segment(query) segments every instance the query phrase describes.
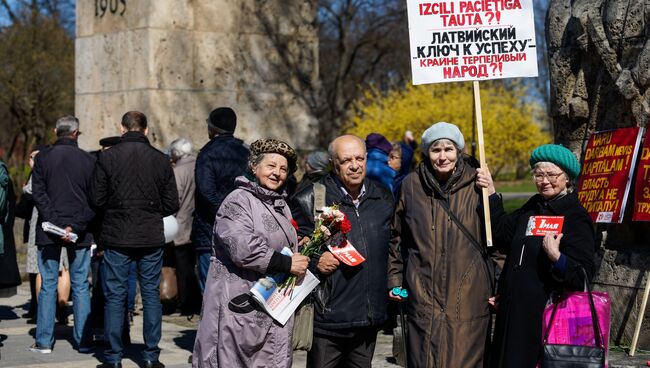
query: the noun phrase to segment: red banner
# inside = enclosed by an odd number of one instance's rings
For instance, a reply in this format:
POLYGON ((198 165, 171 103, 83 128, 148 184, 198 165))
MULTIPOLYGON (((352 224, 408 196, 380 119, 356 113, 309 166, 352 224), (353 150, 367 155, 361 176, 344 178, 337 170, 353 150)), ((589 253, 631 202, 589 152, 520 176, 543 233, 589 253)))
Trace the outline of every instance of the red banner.
POLYGON ((639 127, 632 127, 594 133, 591 136, 586 147, 578 187, 578 196, 580 201, 590 214, 594 222, 603 223, 618 223, 622 222, 630 185, 632 169, 635 163, 641 136, 641 131, 639 127))
POLYGON ((646 131, 646 135, 641 152, 641 157, 637 169, 635 187, 635 197, 632 221, 650 221, 650 135, 646 131))

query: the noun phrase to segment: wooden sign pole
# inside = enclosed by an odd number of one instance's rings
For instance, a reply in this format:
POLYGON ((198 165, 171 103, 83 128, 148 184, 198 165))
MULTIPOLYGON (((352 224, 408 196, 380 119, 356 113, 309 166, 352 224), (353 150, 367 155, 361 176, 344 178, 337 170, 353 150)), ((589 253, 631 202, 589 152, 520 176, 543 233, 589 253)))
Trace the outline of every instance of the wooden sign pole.
POLYGON ((644 316, 649 294, 650 294, 650 280, 647 279, 642 301, 640 308, 636 326, 635 329, 629 354, 630 356, 634 356, 635 354, 639 336, 642 323, 644 316))
MULTIPOLYGON (((481 106, 479 81, 473 81, 473 87, 477 132, 480 163, 481 168, 485 168, 487 167, 485 155, 481 106)), ((492 237, 490 213, 489 202, 489 197, 487 188, 483 188, 482 191, 483 207, 484 211, 486 238, 487 246, 492 247, 492 237)))

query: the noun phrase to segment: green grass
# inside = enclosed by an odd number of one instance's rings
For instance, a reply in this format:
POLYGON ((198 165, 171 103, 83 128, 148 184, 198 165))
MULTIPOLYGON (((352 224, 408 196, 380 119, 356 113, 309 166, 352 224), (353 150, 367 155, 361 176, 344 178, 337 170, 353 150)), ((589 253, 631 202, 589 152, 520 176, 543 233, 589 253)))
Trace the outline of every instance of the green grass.
POLYGON ((504 210, 508 213, 510 213, 519 208, 528 201, 529 198, 514 198, 516 199, 511 199, 503 200, 503 202, 504 210))
POLYGON ((500 181, 495 182, 495 187, 498 192, 504 193, 508 193, 535 192, 537 191, 535 184, 530 180, 521 180, 519 181, 506 181, 498 182, 500 181))

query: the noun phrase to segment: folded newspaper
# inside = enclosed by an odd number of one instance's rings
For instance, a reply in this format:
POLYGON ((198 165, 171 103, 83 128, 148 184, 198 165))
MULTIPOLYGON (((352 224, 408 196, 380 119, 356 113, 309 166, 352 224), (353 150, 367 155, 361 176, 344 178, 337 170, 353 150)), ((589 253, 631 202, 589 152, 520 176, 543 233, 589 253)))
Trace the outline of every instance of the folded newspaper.
POLYGON ((78 238, 77 234, 71 232, 67 233, 65 230, 51 223, 47 222, 43 222, 41 226, 44 231, 52 234, 57 235, 62 237, 67 235, 68 234, 72 242, 77 242, 78 238))
MULTIPOLYGON (((289 275, 285 274, 277 274, 264 277, 257 281, 250 291, 253 297, 265 310, 271 317, 279 323, 284 326, 300 304, 320 282, 311 272, 307 271, 305 275, 297 279, 295 287, 291 290, 284 289, 278 290, 277 284, 283 281, 289 275)), ((281 253, 290 256, 293 254, 286 246, 281 253)))

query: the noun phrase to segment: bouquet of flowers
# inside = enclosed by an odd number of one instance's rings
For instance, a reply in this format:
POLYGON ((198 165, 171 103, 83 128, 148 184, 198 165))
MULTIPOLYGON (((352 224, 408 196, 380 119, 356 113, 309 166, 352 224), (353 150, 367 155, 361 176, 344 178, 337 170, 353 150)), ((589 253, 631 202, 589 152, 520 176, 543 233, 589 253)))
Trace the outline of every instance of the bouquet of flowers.
MULTIPOLYGON (((350 223, 345 214, 338 209, 338 204, 333 204, 335 205, 323 207, 320 213, 315 217, 315 229, 308 243, 304 245, 300 251, 300 254, 310 257, 313 256, 320 256, 327 248, 328 242, 335 241, 339 244, 346 244, 348 240, 344 237, 351 229, 350 223), (338 233, 342 236, 335 237, 338 233)), ((290 292, 296 284, 297 276, 291 275, 277 286, 286 292, 290 292)))

